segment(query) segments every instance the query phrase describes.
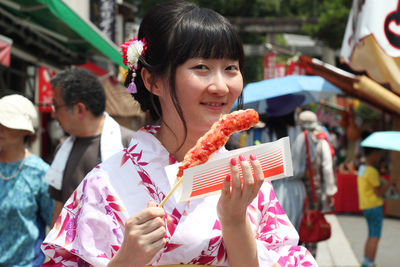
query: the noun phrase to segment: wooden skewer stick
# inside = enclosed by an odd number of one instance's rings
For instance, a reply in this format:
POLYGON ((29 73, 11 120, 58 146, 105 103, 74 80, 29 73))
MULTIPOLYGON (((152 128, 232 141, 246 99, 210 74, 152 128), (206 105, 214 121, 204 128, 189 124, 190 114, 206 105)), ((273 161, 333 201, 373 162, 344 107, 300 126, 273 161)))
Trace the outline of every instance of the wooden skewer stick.
POLYGON ((168 199, 178 187, 182 182, 183 181, 183 177, 180 177, 178 181, 166 196, 161 202, 158 206, 158 207, 162 207, 166 202, 168 199))

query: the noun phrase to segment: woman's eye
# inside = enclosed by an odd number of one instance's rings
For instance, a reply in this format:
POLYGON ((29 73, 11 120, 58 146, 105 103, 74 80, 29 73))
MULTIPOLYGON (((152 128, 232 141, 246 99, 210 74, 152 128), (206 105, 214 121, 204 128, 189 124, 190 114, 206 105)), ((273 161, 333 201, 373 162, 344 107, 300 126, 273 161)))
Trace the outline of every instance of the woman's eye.
POLYGON ((197 65, 193 68, 201 70, 206 70, 207 68, 207 66, 205 65, 197 65))
POLYGON ((235 65, 230 65, 232 66, 228 66, 226 69, 226 70, 233 71, 239 70, 239 67, 235 65))

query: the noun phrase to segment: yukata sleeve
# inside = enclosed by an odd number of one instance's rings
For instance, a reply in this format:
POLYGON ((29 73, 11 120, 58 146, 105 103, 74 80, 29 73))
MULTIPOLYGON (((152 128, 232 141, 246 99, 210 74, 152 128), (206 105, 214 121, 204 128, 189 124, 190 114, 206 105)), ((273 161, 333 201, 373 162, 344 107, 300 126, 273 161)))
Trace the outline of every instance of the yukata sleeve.
POLYGON ((290 222, 287 216, 277 200, 274 191, 270 182, 265 182, 259 193, 257 201, 259 203, 252 202, 259 206, 257 207, 252 206, 253 210, 257 210, 258 218, 256 238, 259 262, 260 266, 271 266, 276 263, 283 267, 288 266, 318 266, 315 260, 309 251, 305 248, 297 245, 299 237, 294 227, 290 222))
POLYGON ((44 254, 49 257, 49 261, 42 266, 107 266, 108 263, 118 250, 123 240, 123 227, 125 219, 125 211, 122 203, 112 191, 112 187, 108 182, 108 176, 105 172, 97 169, 90 172, 71 196, 66 203, 52 230, 48 234, 41 247, 44 254))

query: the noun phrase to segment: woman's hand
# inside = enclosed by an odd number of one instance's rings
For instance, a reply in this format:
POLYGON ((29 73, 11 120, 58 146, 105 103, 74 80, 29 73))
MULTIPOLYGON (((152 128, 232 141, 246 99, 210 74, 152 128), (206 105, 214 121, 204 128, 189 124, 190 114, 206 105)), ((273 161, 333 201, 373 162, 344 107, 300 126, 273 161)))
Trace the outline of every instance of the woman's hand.
POLYGON ((218 203, 217 209, 218 217, 222 224, 232 224, 243 223, 246 218, 246 211, 248 206, 257 195, 260 188, 263 183, 264 179, 263 173, 259 162, 254 155, 250 155, 250 163, 246 160, 244 156, 240 155, 239 158, 240 166, 242 170, 243 177, 243 181, 241 181, 239 170, 236 158, 231 158, 231 167, 232 175, 227 177, 227 178, 222 189, 221 196, 218 203), (232 188, 230 183, 232 180, 232 188), (254 171, 254 176, 253 174, 252 167, 254 171))
POLYGON ((156 206, 154 202, 149 202, 148 208, 145 209, 128 219, 125 225, 124 240, 119 250, 108 265, 109 267, 116 266, 128 266, 135 267, 139 266, 142 267, 148 263, 156 254, 159 250, 163 248, 166 242, 164 237, 166 232, 164 222, 164 217, 165 213, 163 209, 156 206))
POLYGON ((258 259, 256 239, 253 234, 250 222, 247 216, 247 208, 257 195, 260 188, 264 180, 262 170, 260 164, 253 154, 250 157, 250 163, 241 155, 239 158, 243 176, 243 181, 241 181, 238 164, 235 158, 231 158, 231 165, 232 175, 227 177, 223 187, 219 201, 217 205, 217 212, 221 225, 222 233, 227 253, 230 266, 234 267, 238 266, 259 267, 258 259), (229 185, 232 179, 232 187, 229 185), (253 175, 252 167, 254 171, 253 175))

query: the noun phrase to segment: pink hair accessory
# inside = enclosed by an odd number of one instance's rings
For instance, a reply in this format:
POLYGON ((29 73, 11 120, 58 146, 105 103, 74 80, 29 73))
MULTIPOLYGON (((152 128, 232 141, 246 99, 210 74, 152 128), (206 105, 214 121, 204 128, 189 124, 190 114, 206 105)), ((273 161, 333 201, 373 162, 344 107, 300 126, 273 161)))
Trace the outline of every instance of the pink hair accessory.
POLYGON ((134 82, 134 78, 136 77, 136 70, 138 69, 138 65, 139 57, 143 55, 145 55, 145 53, 147 49, 147 43, 143 37, 141 40, 138 40, 136 36, 133 39, 126 42, 120 46, 123 60, 123 62, 129 69, 133 71, 132 76, 132 80, 127 89, 127 92, 131 93, 135 93, 138 91, 134 82))
POLYGON ((133 77, 131 82, 126 90, 127 92, 133 94, 137 93, 137 88, 135 82, 134 84, 134 80, 133 77))

